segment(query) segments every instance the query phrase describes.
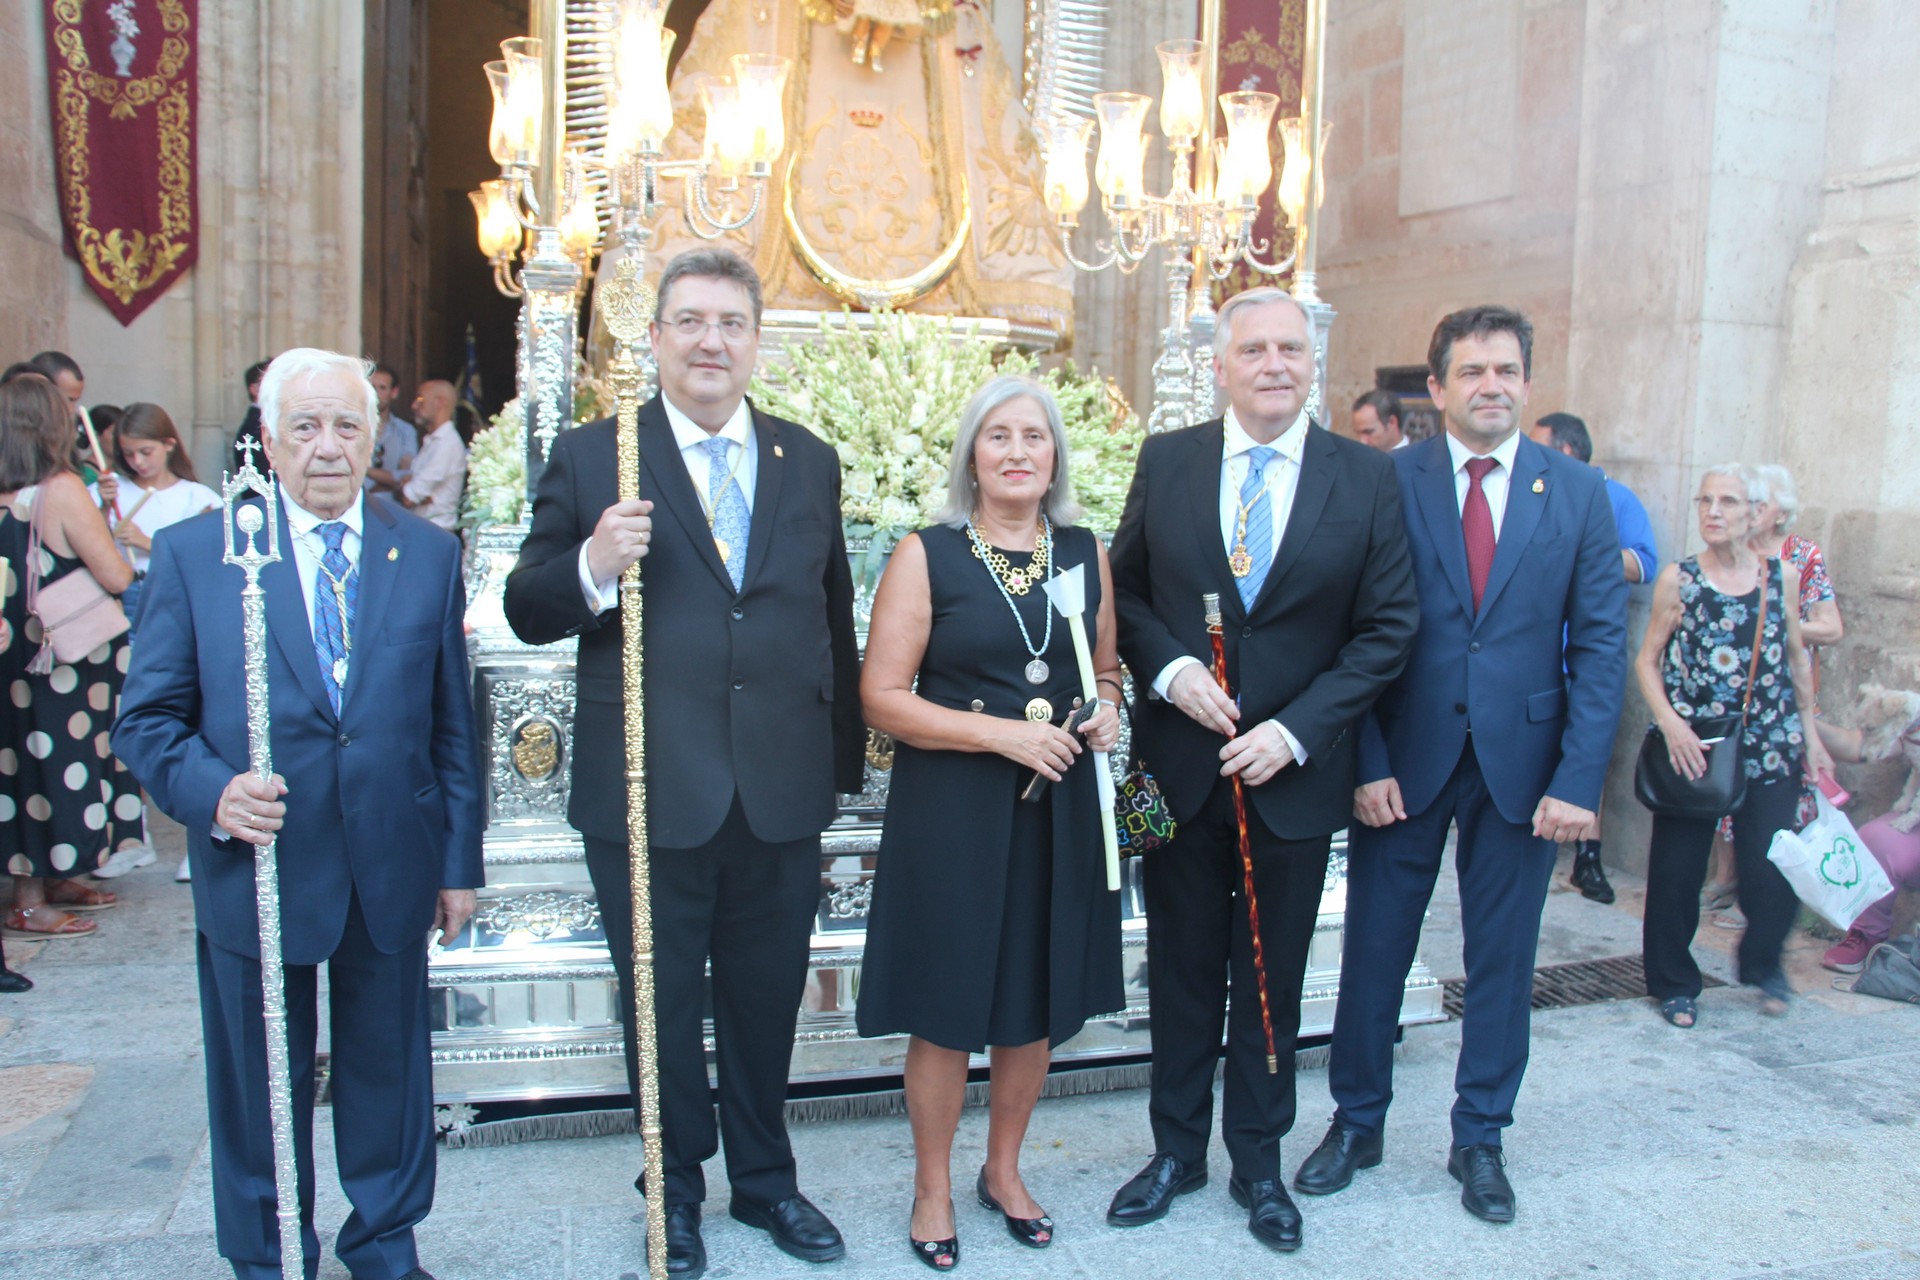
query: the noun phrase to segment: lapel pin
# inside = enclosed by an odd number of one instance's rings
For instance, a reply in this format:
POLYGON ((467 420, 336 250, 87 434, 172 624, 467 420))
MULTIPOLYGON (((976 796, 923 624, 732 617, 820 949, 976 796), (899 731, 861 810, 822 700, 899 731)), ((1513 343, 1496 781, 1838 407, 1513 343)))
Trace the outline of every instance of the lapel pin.
POLYGON ((783 448, 779 444, 775 444, 773 450, 774 456, 777 458, 784 458, 783 448))
POLYGON ((1545 488, 1544 480, 1537 478, 1533 481, 1532 488, 1532 492, 1536 494, 1540 494, 1544 492, 1545 488))
POLYGON ((399 551, 398 547, 390 547, 386 558, 391 562, 396 561, 399 557, 399 551))

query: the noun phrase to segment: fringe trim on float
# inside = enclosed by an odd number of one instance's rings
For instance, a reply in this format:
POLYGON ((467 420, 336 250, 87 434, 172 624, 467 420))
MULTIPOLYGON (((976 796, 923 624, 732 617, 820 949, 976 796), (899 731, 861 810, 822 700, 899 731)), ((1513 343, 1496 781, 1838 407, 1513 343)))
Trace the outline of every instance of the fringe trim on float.
MULTIPOLYGON (((573 1139, 637 1133, 637 1123, 630 1107, 523 1117, 477 1124, 442 1134, 441 1142, 449 1149, 494 1147, 532 1141, 573 1139)), ((784 1109, 790 1125, 905 1115, 904 1091, 896 1089, 860 1094, 790 1100, 784 1109)), ((1061 1071, 1049 1075, 1041 1091, 1042 1099, 1143 1088, 1150 1084, 1150 1064, 1134 1064, 1061 1071)), ((1295 1052, 1296 1071, 1312 1071, 1326 1067, 1331 1049, 1320 1046, 1295 1052)), ((964 1106, 968 1108, 984 1107, 989 1099, 989 1083, 980 1081, 967 1084, 964 1106)))

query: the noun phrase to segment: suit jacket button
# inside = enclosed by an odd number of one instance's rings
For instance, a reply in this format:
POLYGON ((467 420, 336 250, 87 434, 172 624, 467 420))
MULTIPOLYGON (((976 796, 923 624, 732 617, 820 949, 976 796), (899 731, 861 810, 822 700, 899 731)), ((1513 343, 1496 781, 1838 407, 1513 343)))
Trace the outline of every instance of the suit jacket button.
POLYGON ((744 620, 745 613, 743 608, 736 606, 731 609, 731 618, 736 621, 744 620))
POLYGON ((341 747, 346 747, 350 745, 350 736, 344 733, 339 735, 338 742, 341 747))
POLYGON ((971 701, 970 706, 971 711, 978 713, 983 712, 985 708, 983 700, 975 698, 971 701))
POLYGON ((1466 714, 1468 709, 1465 703, 1456 703, 1453 708, 1457 714, 1466 714))
POLYGON ((1481 651, 1481 644, 1478 642, 1471 642, 1469 646, 1469 654, 1476 654, 1481 651))
POLYGON ((1250 638, 1253 634, 1253 629, 1249 626, 1245 626, 1242 630, 1241 634, 1243 638, 1250 638))
POLYGON ((744 689, 745 682, 743 678, 735 678, 732 683, 732 688, 737 691, 744 689))

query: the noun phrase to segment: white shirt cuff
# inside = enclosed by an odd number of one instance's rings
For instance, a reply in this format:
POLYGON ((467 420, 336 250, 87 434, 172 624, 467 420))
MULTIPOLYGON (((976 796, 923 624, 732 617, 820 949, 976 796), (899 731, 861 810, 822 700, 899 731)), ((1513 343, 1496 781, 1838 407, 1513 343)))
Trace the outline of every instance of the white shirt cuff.
POLYGON ((607 580, 603 583, 594 579, 589 568, 588 553, 589 541, 582 543, 578 556, 578 576, 585 602, 596 615, 607 612, 618 604, 618 578, 607 580))
POLYGON ((1167 664, 1151 684, 1152 694, 1162 700, 1167 700, 1172 680, 1181 670, 1190 665, 1199 665, 1199 660, 1191 655, 1183 655, 1167 664))
POLYGON ((1287 744, 1296 763, 1304 763, 1307 758, 1307 754, 1299 741, 1285 726, 1276 719, 1271 721, 1282 736, 1287 744))

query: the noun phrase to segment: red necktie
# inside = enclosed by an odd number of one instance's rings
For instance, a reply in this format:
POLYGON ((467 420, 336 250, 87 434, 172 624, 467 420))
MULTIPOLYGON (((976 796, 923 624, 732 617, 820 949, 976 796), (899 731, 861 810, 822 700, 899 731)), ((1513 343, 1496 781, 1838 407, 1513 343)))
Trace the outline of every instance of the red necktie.
POLYGON ((1470 482, 1462 514, 1462 525, 1475 611, 1479 611, 1495 552, 1496 540, 1490 506, 1482 486, 1483 479, 1497 464, 1493 458, 1472 458, 1465 463, 1470 482))

